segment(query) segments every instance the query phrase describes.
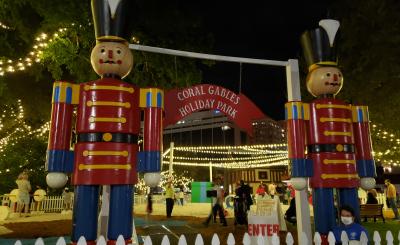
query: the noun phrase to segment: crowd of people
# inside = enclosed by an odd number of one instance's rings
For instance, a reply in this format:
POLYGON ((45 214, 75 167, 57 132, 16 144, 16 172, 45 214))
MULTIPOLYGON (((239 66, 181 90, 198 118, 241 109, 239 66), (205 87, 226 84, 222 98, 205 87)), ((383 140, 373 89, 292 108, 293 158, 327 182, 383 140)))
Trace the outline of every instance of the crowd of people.
MULTIPOLYGON (((235 194, 235 223, 243 224, 247 224, 247 212, 252 204, 259 198, 277 198, 284 203, 290 204, 285 214, 285 219, 292 224, 296 225, 296 202, 294 193, 294 189, 281 183, 276 184, 273 182, 266 184, 261 181, 255 191, 255 198, 253 199, 252 192, 252 188, 242 180, 236 185, 235 194), (236 212, 236 208, 243 211, 241 214, 236 212), (240 215, 242 215, 243 220, 240 220, 240 215)), ((338 218, 339 225, 332 230, 336 238, 339 239, 342 231, 347 233, 350 240, 359 240, 362 232, 368 233, 363 226, 358 223, 355 216, 355 212, 352 206, 343 205, 339 207, 338 218)), ((217 217, 219 217, 219 222, 224 226, 228 226, 224 208, 224 201, 227 194, 224 189, 223 184, 223 180, 220 176, 213 180, 213 186, 210 195, 212 202, 212 207, 209 215, 203 224, 207 227, 211 221, 217 224, 217 217)), ((16 211, 20 214, 28 214, 33 195, 32 187, 29 179, 28 172, 25 171, 19 174, 15 182, 18 188, 17 202, 16 211)), ((166 206, 166 217, 171 219, 174 205, 185 205, 185 192, 184 187, 174 188, 172 181, 168 181, 166 185, 164 194, 166 206)), ((392 209, 395 219, 400 220, 398 209, 398 194, 395 186, 388 178, 384 182, 385 186, 386 202, 388 208, 392 209)), ((62 194, 65 210, 72 210, 73 198, 73 193, 66 187, 62 194)), ((378 204, 378 190, 372 189, 366 193, 366 204, 378 204)), ((149 216, 153 212, 153 207, 152 192, 150 191, 148 194, 147 212, 149 216)), ((36 186, 36 190, 41 189, 40 186, 36 186)), ((367 222, 367 218, 362 221, 367 222)))

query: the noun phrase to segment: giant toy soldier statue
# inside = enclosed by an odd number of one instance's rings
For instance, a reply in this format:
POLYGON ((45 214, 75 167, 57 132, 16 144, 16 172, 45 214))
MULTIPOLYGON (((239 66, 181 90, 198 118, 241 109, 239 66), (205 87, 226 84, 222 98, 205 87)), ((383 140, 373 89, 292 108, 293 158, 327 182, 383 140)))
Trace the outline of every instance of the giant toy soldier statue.
POLYGON ((47 182, 50 187, 58 188, 66 184, 67 179, 65 173, 73 172, 72 182, 75 187, 75 200, 73 214, 73 228, 72 241, 74 245, 82 235, 90 244, 94 244, 97 237, 97 217, 100 186, 110 185, 110 211, 108 223, 108 245, 115 244, 118 236, 122 234, 128 245, 132 235, 133 184, 137 183, 137 171, 146 172, 145 179, 150 186, 158 183, 161 165, 162 135, 163 91, 155 88, 140 89, 136 86, 120 80, 129 74, 133 64, 132 54, 128 47, 129 36, 126 29, 126 15, 128 0, 92 0, 92 8, 96 37, 96 46, 92 49, 91 62, 95 71, 101 78, 97 80, 84 83, 78 85, 62 81, 54 83, 52 107, 52 115, 46 168, 49 172, 47 182), (140 131, 140 109, 144 110, 144 144, 137 167, 138 141, 138 135, 140 131), (71 137, 71 129, 75 127, 77 141, 73 146, 73 151, 70 151, 71 137), (77 106, 76 127, 73 123, 73 108, 77 106))
POLYGON ((304 189, 308 183, 306 177, 310 177, 310 184, 313 191, 313 203, 315 228, 326 240, 326 236, 336 224, 335 197, 333 190, 337 190, 336 198, 338 205, 349 205, 353 207, 359 221, 359 202, 356 189, 360 186, 365 189, 371 189, 375 184, 375 169, 370 138, 369 127, 368 111, 366 106, 353 106, 335 98, 343 85, 343 77, 341 72, 338 68, 333 44, 340 22, 333 20, 322 20, 319 28, 304 33, 301 37, 301 42, 309 71, 307 78, 307 89, 316 99, 308 104, 297 101, 291 101, 286 104, 286 114, 288 130, 288 144, 289 156, 292 166, 291 174, 294 187, 298 190, 304 189))

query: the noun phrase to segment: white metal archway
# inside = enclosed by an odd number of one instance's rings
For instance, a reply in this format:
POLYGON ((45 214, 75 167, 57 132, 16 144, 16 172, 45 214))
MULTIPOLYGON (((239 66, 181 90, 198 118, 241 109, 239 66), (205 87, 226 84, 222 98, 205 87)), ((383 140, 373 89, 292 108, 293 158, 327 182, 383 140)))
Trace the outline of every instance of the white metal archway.
MULTIPOLYGON (((301 101, 300 84, 298 61, 297 59, 290 59, 287 61, 282 61, 258 59, 238 57, 215 55, 169 49, 135 44, 129 44, 129 48, 133 50, 147 52, 158 53, 168 55, 178 56, 190 58, 202 59, 219 61, 241 63, 275 66, 285 67, 286 69, 288 101, 301 101)), ((301 191, 296 191, 296 202, 297 224, 298 237, 302 237, 304 232, 310 242, 312 238, 310 216, 306 190, 301 191)), ((299 239, 300 244, 303 245, 300 240, 299 239)))

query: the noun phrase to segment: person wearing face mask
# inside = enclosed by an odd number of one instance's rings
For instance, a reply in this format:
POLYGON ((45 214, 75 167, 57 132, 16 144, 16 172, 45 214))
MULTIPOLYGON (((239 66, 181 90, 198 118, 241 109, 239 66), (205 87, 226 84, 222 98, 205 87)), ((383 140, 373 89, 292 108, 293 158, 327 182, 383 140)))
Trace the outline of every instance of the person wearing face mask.
POLYGON ((341 244, 340 239, 341 241, 341 235, 344 230, 347 234, 349 240, 360 240, 361 233, 364 232, 368 237, 368 233, 367 231, 363 226, 358 223, 355 222, 355 213, 354 209, 350 206, 345 205, 340 208, 340 222, 341 224, 333 229, 332 231, 335 236, 336 242, 337 240, 336 244, 341 244))

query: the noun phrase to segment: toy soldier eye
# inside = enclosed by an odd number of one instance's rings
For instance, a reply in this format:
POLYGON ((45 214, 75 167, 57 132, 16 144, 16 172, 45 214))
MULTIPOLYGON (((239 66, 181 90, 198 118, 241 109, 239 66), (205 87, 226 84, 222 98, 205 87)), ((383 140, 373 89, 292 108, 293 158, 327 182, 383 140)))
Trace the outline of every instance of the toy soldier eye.
POLYGON ((338 76, 341 77, 342 77, 342 74, 339 73, 338 76))
POLYGON ((117 54, 121 54, 121 50, 117 50, 117 54))
POLYGON ((326 75, 327 77, 331 77, 329 76, 332 74, 328 73, 326 75))
POLYGON ((101 49, 100 52, 103 53, 105 52, 105 49, 101 49))

